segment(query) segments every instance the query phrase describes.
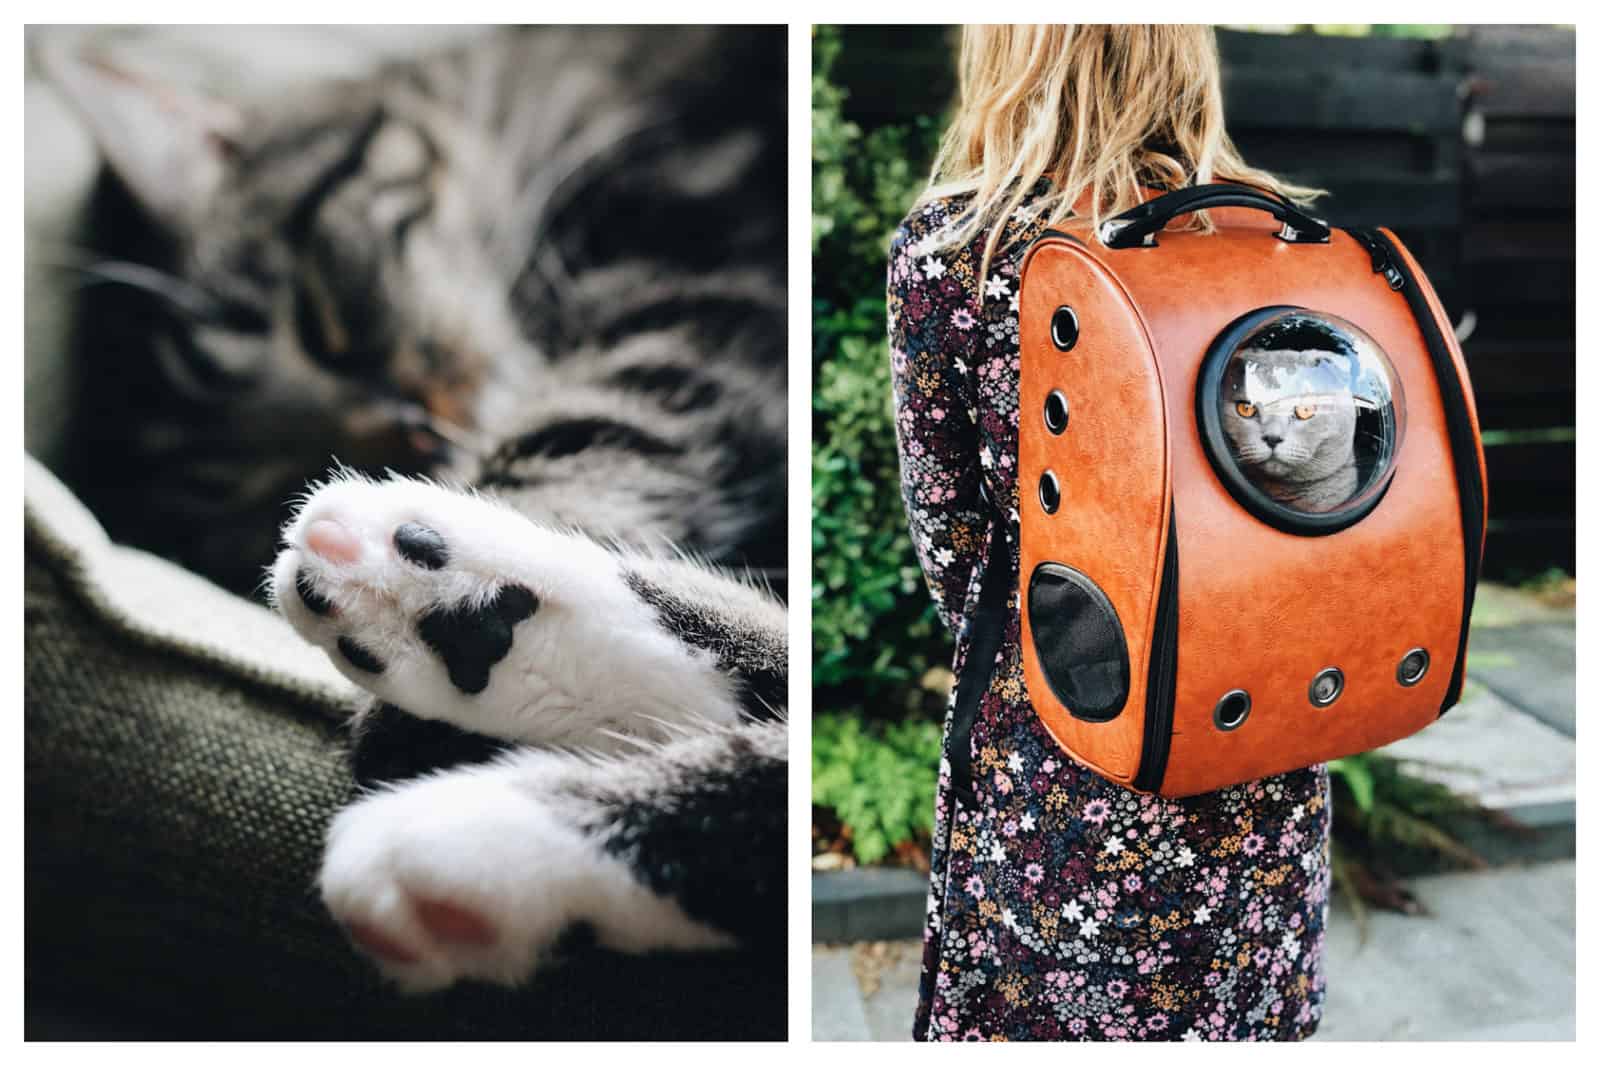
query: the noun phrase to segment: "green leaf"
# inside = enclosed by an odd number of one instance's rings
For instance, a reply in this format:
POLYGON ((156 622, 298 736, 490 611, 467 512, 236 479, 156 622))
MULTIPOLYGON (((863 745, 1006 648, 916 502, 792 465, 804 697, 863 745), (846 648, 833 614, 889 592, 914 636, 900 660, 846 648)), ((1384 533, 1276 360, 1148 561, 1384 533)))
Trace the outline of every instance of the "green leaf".
POLYGON ((1346 785, 1358 809, 1364 813, 1370 812, 1374 802, 1375 784, 1372 771, 1363 756, 1358 755, 1335 760, 1329 764, 1329 771, 1340 778, 1346 785))

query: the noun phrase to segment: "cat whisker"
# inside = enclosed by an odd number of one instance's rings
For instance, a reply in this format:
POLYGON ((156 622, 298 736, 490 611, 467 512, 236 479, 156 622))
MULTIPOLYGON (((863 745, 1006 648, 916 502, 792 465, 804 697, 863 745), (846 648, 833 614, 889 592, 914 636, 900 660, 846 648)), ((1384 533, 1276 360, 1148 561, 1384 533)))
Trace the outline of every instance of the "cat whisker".
POLYGON ((487 455, 491 449, 490 443, 486 437, 437 415, 424 411, 427 429, 448 443, 476 457, 481 458, 487 455))
POLYGON ((168 308, 193 321, 202 322, 218 321, 226 317, 226 307, 208 292, 180 278, 144 264, 121 260, 105 260, 87 263, 59 263, 60 267, 74 271, 80 275, 78 288, 104 284, 130 288, 158 298, 168 308))

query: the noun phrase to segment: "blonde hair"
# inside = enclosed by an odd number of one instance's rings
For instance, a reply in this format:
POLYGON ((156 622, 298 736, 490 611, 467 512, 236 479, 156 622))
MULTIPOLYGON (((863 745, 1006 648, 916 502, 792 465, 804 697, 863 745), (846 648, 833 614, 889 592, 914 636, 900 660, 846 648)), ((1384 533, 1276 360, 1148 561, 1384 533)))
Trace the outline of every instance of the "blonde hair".
MULTIPOLYGON (((1245 164, 1224 129, 1219 55, 1213 30, 1205 25, 976 25, 963 28, 958 70, 959 100, 935 161, 929 185, 918 203, 958 194, 972 197, 961 214, 936 240, 942 246, 964 245, 988 228, 980 275, 986 276, 1009 220, 1041 177, 1052 179, 1049 193, 1028 208, 1028 217, 1044 216, 1047 224, 1060 223, 1085 199, 1094 225, 1143 201, 1147 187, 1175 188, 1210 182, 1246 183, 1303 203, 1323 194, 1321 190, 1291 184, 1245 164)), ((1198 212, 1182 224, 1210 231, 1211 221, 1198 212)))

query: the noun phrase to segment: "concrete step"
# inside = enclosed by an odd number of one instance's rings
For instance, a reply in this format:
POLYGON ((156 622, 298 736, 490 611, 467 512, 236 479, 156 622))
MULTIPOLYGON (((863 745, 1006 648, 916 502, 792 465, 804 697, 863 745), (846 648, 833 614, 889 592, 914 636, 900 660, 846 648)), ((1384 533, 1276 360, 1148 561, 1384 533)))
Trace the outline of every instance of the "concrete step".
POLYGON ((910 868, 870 867, 813 873, 812 880, 813 941, 817 943, 845 943, 861 941, 885 941, 920 936, 929 886, 928 875, 910 868))
POLYGON ((1521 589, 1489 583, 1481 584, 1475 599, 1467 663, 1469 676, 1511 705, 1569 737, 1575 737, 1576 677, 1575 609, 1550 606, 1521 589))
POLYGON ((1413 773, 1447 786, 1531 827, 1574 825, 1577 790, 1576 741, 1539 718, 1521 710, 1478 682, 1470 672, 1461 703, 1428 728, 1385 748, 1384 752, 1407 761, 1413 773))
POLYGON ((1319 1040, 1411 1040, 1512 1039, 1570 1040, 1575 1038, 1576 900, 1575 863, 1569 861, 1415 879, 1409 885, 1429 913, 1420 917, 1370 912, 1364 939, 1348 909, 1337 907, 1330 921, 1327 948, 1328 995, 1319 1040))
POLYGON ((1415 771, 1534 828, 1569 827, 1575 824, 1576 785, 1575 696, 1575 613, 1569 608, 1551 607, 1523 590, 1486 582, 1480 586, 1475 602, 1462 701, 1431 727, 1386 748, 1386 752, 1413 762, 1415 771))

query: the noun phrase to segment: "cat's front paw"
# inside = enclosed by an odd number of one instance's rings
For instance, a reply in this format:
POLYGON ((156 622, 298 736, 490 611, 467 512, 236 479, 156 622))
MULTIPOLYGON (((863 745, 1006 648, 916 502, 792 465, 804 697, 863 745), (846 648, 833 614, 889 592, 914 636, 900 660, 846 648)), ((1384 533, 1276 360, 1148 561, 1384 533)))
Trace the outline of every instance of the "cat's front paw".
POLYGON ((272 574, 273 600, 292 625, 358 685, 419 717, 440 719, 471 731, 531 743, 614 747, 613 733, 651 735, 657 723, 726 718, 738 712, 733 687, 709 656, 674 638, 625 580, 615 556, 583 537, 548 530, 487 499, 404 478, 375 483, 349 477, 315 490, 288 529, 272 574))
POLYGON ((645 890, 635 875, 554 806, 535 797, 502 765, 443 774, 371 795, 340 812, 330 828, 319 885, 324 903, 352 940, 401 988, 415 993, 439 989, 465 978, 514 985, 531 976, 565 931, 580 923, 593 927, 601 944, 625 951, 730 946, 733 939, 687 918, 676 904, 645 890))

